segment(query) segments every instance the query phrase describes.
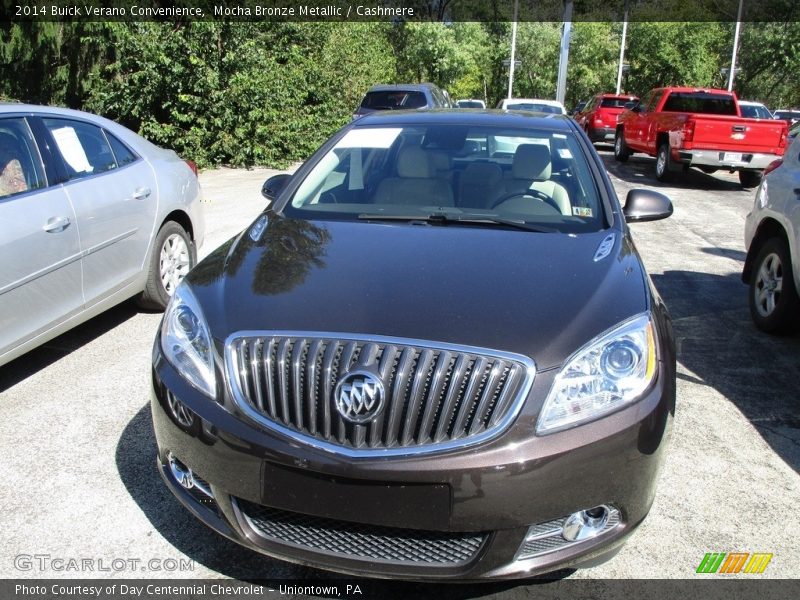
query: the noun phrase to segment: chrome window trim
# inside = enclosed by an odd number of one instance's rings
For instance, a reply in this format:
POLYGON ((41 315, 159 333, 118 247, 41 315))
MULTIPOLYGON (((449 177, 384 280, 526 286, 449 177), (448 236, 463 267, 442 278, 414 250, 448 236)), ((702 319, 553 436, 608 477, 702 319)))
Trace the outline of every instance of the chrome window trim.
POLYGON ((266 428, 277 432, 293 440, 332 454, 354 458, 374 458, 412 456, 442 452, 469 447, 494 439, 506 431, 517 417, 531 389, 536 373, 536 363, 528 356, 480 347, 390 336, 333 332, 284 330, 242 330, 229 335, 224 342, 224 371, 228 391, 237 408, 253 421, 266 428), (236 362, 232 347, 235 340, 249 337, 276 337, 313 338, 411 346, 430 349, 478 354, 518 362, 525 368, 525 375, 519 391, 506 415, 493 429, 462 439, 408 448, 352 449, 322 441, 313 437, 301 434, 266 418, 249 405, 234 382, 236 378, 234 371, 236 362))

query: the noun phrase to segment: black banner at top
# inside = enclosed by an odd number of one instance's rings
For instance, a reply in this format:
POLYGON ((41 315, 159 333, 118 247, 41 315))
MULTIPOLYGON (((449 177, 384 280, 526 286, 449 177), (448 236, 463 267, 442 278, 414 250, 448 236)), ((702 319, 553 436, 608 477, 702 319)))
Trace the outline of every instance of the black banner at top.
POLYGON ((455 22, 465 21, 502 22, 515 20, 536 22, 585 21, 620 21, 643 22, 666 21, 701 22, 781 22, 800 21, 800 2, 796 0, 517 0, 327 0, 208 0, 110 0, 2 0, 0 19, 5 22, 46 21, 143 21, 149 20, 183 22, 192 21, 279 21, 315 22, 382 21, 392 22, 421 21, 455 22))

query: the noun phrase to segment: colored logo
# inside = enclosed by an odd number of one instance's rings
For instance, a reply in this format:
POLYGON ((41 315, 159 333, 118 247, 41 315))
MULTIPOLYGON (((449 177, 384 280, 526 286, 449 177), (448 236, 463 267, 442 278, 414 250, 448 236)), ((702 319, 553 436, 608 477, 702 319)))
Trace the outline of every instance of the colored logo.
POLYGON ((698 573, 709 573, 732 574, 742 573, 759 574, 763 573, 773 556, 773 553, 706 553, 696 571, 698 573))

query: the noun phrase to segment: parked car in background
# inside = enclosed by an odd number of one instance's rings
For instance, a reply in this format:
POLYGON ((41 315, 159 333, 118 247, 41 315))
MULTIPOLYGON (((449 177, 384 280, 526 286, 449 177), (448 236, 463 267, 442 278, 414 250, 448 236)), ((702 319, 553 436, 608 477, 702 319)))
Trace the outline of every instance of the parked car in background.
POLYGON ((788 138, 790 141, 794 139, 800 131, 800 121, 798 121, 791 125, 788 132, 788 138))
POLYGON ((270 206, 231 243, 211 254, 181 284, 163 318, 153 349, 152 408, 160 474, 177 499, 209 527, 251 549, 281 559, 350 574, 435 581, 522 578, 563 567, 589 564, 608 559, 645 518, 653 501, 675 408, 676 354, 670 318, 641 262, 626 222, 663 219, 673 212, 670 200, 655 191, 633 189, 622 208, 601 160, 567 116, 455 110, 378 113, 355 120, 338 132, 293 174, 269 178, 270 206))
POLYGON ((615 136, 618 116, 625 110, 625 104, 632 102, 638 102, 639 97, 628 95, 620 95, 604 93, 594 96, 580 112, 575 115, 575 119, 584 130, 593 143, 603 142, 608 143, 613 143, 615 136))
POLYGON ((747 252, 742 278, 749 286, 749 305, 752 318, 757 327, 766 332, 779 334, 795 331, 800 323, 800 302, 797 285, 800 280, 800 211, 797 206, 800 196, 800 139, 796 137, 781 160, 777 160, 766 169, 764 178, 755 196, 753 208, 745 220, 745 244, 747 252))
POLYGON ((800 121, 800 110, 792 110, 778 109, 773 112, 773 115, 776 120, 783 120, 790 124, 790 125, 800 121))
POLYGON ((725 90, 681 87, 668 87, 651 90, 645 99, 619 116, 615 138, 615 158, 622 163, 634 152, 642 152, 656 157, 655 174, 660 181, 668 181, 676 173, 694 166, 709 174, 722 169, 732 172, 738 171, 741 184, 745 189, 759 185, 763 170, 773 161, 782 156, 786 148, 788 127, 783 123, 760 119, 741 118, 736 95, 725 90))
POLYGON ((573 117, 577 114, 582 111, 585 106, 587 102, 588 101, 579 101, 569 112, 568 114, 573 117))
POLYGON ((461 108, 465 108, 486 109, 485 101, 478 99, 461 99, 456 102, 456 107, 461 108))
POLYGON ((498 109, 509 110, 520 110, 556 114, 567 114, 564 105, 557 101, 542 99, 518 98, 507 98, 500 101, 497 106, 498 109))
POLYGON ((435 85, 430 83, 422 83, 420 84, 397 84, 375 85, 368 90, 359 106, 353 115, 353 119, 376 111, 391 110, 447 108, 453 107, 449 97, 445 92, 435 85))
POLYGON ((0 254, 0 365, 7 362, 118 303, 135 296, 142 307, 163 310, 179 283, 196 262, 196 253, 205 233, 200 201, 201 192, 194 167, 169 150, 159 148, 117 123, 88 113, 64 109, 17 104, 0 104, 0 254))
POLYGON ((774 119, 773 115, 765 105, 761 103, 752 101, 738 100, 741 116, 745 118, 764 119, 774 119))

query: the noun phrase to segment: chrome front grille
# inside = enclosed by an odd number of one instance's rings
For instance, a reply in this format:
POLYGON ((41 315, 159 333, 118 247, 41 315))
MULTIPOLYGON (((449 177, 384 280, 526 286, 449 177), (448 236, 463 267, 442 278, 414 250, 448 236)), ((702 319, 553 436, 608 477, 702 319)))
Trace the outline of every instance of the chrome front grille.
POLYGON ((226 365, 234 398, 244 411, 264 425, 334 451, 353 455, 379 453, 394 454, 429 451, 485 440, 499 433, 513 420, 530 388, 535 370, 533 363, 527 357, 478 348, 437 344, 416 340, 331 334, 280 332, 241 332, 230 337, 226 343, 226 365), (386 397, 384 409, 371 421, 359 424, 346 420, 337 410, 333 393, 340 378, 357 370, 371 371, 382 382, 386 397))

